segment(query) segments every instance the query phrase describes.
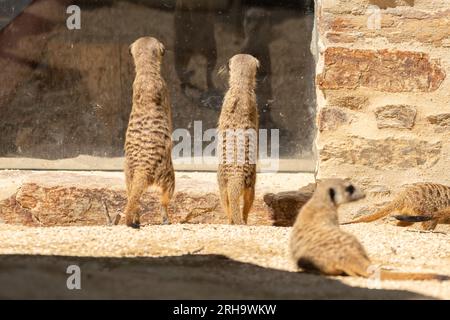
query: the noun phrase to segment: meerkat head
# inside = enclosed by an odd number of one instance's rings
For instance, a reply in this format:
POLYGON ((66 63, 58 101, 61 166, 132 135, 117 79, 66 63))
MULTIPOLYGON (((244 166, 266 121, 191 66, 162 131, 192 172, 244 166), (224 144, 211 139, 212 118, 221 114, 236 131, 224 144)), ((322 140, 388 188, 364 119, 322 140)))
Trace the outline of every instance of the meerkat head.
POLYGON ((246 83, 255 86, 256 72, 260 65, 259 61, 254 57, 250 55, 246 54, 236 54, 229 60, 228 67, 230 75, 230 85, 234 84, 238 84, 243 85, 250 80, 250 83, 246 83))
POLYGON ((271 15, 270 11, 260 8, 253 7, 249 9, 245 12, 243 24, 245 35, 247 38, 255 35, 256 34, 270 36, 271 15))
POLYGON ((151 37, 141 37, 131 44, 129 48, 130 53, 136 63, 141 62, 139 61, 146 62, 155 63, 159 65, 161 64, 163 56, 165 52, 165 48, 163 44, 155 38, 151 37))
POLYGON ((327 179, 319 182, 317 187, 317 191, 319 192, 329 200, 333 205, 338 206, 345 203, 356 201, 365 197, 365 195, 363 191, 352 183, 351 181, 342 179, 327 179))

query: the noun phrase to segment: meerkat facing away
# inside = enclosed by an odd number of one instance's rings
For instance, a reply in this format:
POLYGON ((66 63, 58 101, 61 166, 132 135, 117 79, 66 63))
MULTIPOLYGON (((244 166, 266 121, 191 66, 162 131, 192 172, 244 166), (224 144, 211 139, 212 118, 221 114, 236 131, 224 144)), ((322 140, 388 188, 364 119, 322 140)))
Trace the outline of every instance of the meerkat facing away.
POLYGON ((218 151, 219 158, 218 181, 222 206, 227 215, 230 224, 246 224, 249 212, 253 203, 255 192, 257 147, 258 143, 258 114, 255 91, 256 83, 256 73, 259 66, 259 61, 251 55, 243 54, 238 54, 229 59, 229 88, 224 98, 218 125, 219 146, 218 151), (241 213, 240 204, 241 196, 243 200, 243 208, 241 213))
MULTIPOLYGON (((316 272, 328 275, 342 275, 359 276, 368 278, 375 275, 378 270, 377 266, 372 264, 364 248, 355 236, 341 230, 339 226, 337 209, 341 204, 359 200, 365 196, 363 192, 349 181, 340 179, 327 179, 319 183, 313 196, 301 210, 293 227, 290 240, 290 249, 291 255, 298 267, 310 272, 316 272)), ((380 270, 380 279, 406 280, 447 279, 437 274, 395 272, 380 270)))
MULTIPOLYGON (((161 66, 165 48, 157 39, 150 37, 141 37, 130 46, 130 52, 133 58, 136 72, 136 76, 133 85, 133 103, 125 140, 125 173, 127 193, 127 204, 125 209, 126 225, 136 228, 140 226, 139 205, 139 199, 148 186, 155 185, 161 189, 161 212, 163 224, 169 224, 168 211, 168 205, 174 191, 175 179, 171 156, 172 146, 171 135, 172 131, 171 108, 168 91, 164 80, 161 75, 161 66)), ((118 224, 120 215, 114 223, 118 224)))
POLYGON ((380 210, 372 214, 361 217, 342 224, 349 224, 363 222, 371 222, 386 216, 393 212, 399 212, 400 215, 395 216, 399 221, 398 226, 407 226, 417 222, 422 222, 422 229, 427 230, 434 230, 438 223, 450 216, 450 187, 441 184, 427 183, 416 183, 408 186, 402 191, 386 206, 380 210))

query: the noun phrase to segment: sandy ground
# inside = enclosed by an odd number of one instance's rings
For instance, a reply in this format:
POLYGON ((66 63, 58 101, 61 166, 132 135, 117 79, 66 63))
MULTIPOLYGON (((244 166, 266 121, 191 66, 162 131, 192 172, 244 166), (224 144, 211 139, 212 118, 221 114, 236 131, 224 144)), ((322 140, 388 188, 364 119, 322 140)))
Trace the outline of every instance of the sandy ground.
MULTIPOLYGON (((368 299, 409 299, 450 298, 450 282, 424 281, 377 281, 350 277, 325 277, 295 272, 286 251, 290 228, 255 226, 204 225, 184 224, 164 226, 152 225, 136 230, 120 226, 114 227, 67 227, 33 228, 0 224, 0 298, 177 298, 300 299, 345 298, 368 299), (66 268, 72 264, 80 266, 82 274, 82 290, 68 290, 66 286, 66 268)), ((430 271, 450 275, 450 233, 420 233, 413 230, 380 223, 343 226, 344 229, 356 235, 367 249, 374 262, 405 271, 430 271)))
MULTIPOLYGON (((291 228, 260 226, 238 226, 203 224, 146 225, 137 231, 123 226, 67 227, 42 227, 38 228, 10 225, 0 223, 0 298, 162 298, 167 299, 186 298, 221 299, 314 299, 337 298, 374 299, 450 299, 450 282, 424 281, 378 281, 349 277, 326 277, 296 272, 286 251, 291 228), (68 275, 65 270, 72 264, 80 266, 82 274, 82 290, 68 290, 66 284, 68 275)), ((450 275, 450 225, 439 225, 435 233, 421 233, 414 229, 397 227, 381 221, 367 224, 346 225, 342 227, 357 236, 363 244, 374 262, 397 270, 421 272, 433 272, 450 275)), ((92 184, 100 183, 111 188, 123 188, 123 174, 119 172, 81 172, 69 174, 62 172, 26 171, 7 170, 0 172, 0 199, 9 196, 24 182, 38 180, 43 176, 60 181, 61 175, 78 182, 87 180, 92 184)), ((312 174, 260 174, 257 194, 268 192, 294 190, 312 181, 312 174)), ((178 188, 185 179, 194 187, 194 182, 210 191, 215 188, 215 173, 177 172, 178 188)), ((341 219, 348 220, 348 207, 342 206, 341 219)))

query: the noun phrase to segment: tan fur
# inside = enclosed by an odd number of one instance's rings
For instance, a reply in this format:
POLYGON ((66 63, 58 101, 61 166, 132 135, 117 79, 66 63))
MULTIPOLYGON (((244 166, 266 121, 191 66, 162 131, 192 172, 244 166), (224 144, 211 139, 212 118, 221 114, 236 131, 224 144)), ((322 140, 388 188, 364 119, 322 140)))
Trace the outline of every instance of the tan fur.
POLYGON ((239 54, 232 57, 229 62, 230 75, 229 80, 229 89, 225 95, 218 126, 219 140, 218 152, 220 161, 218 169, 218 181, 222 206, 227 215, 230 224, 246 224, 249 212, 252 206, 255 192, 256 172, 256 163, 251 163, 250 150, 256 151, 255 159, 257 155, 258 114, 255 91, 256 81, 256 73, 259 66, 258 60, 250 55, 239 54), (243 144, 236 138, 227 141, 227 131, 240 130, 252 130, 256 134, 255 139, 246 136, 243 144), (238 158, 239 152, 243 152, 244 160, 240 162, 238 158), (242 213, 240 207, 240 201, 242 197, 244 203, 242 213), (227 162, 227 151, 230 155, 227 162), (245 147, 245 151, 241 150, 245 147))
MULTIPOLYGON (((171 156, 172 144, 171 135, 172 131, 171 108, 167 87, 161 75, 161 65, 165 47, 156 39, 151 37, 143 37, 135 41, 130 47, 130 51, 134 60, 136 75, 133 85, 133 105, 126 134, 125 147, 126 162, 124 167, 128 199, 125 210, 126 224, 133 227, 139 227, 140 222, 139 211, 139 199, 148 186, 155 185, 161 189, 161 207, 162 222, 165 224, 169 223, 168 214, 168 205, 174 191, 175 179, 171 156)), ((114 222, 119 223, 118 219, 114 222)))
MULTIPOLYGON (((365 250, 356 237, 340 229, 337 209, 340 204, 357 200, 364 197, 364 193, 348 181, 339 179, 329 179, 319 183, 313 196, 301 210, 294 224, 290 240, 290 250, 292 258, 298 266, 306 271, 316 272, 328 275, 342 275, 359 276, 367 278, 374 276, 377 270, 376 266, 372 264, 365 250)), ((443 277, 435 274, 419 273, 403 273, 380 270, 380 279, 411 280, 442 279, 443 277)))
MULTIPOLYGON (((347 224, 363 222, 371 222, 386 216, 394 212, 398 212, 402 215, 409 216, 425 216, 430 217, 430 221, 421 222, 423 230, 433 230, 439 222, 442 222, 450 217, 450 187, 444 185, 431 183, 417 183, 408 186, 394 198, 394 200, 385 207, 373 214, 368 215, 342 224, 347 224)), ((399 221, 398 226, 408 226, 413 222, 399 221)))

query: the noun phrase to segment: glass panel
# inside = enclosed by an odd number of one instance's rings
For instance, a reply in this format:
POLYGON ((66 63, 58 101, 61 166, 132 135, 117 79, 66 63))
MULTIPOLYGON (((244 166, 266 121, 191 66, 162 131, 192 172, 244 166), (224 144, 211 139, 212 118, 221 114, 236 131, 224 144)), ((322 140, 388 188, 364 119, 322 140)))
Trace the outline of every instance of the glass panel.
POLYGON ((142 36, 155 36, 167 47, 162 73, 168 84, 172 100, 174 129, 185 128, 194 136, 194 129, 203 131, 216 127, 228 75, 218 72, 235 53, 250 53, 260 60, 257 94, 260 113, 260 128, 280 129, 280 157, 294 162, 294 169, 298 170, 302 159, 312 168, 312 144, 315 132, 314 124, 315 102, 314 75, 314 61, 309 49, 313 25, 313 1, 176 0, 94 1, 43 0, 27 1, 8 1, 0 1, 0 167, 91 169, 120 169, 125 133, 130 112, 134 69, 128 48, 133 41, 142 36), (74 23, 77 11, 65 12, 72 3, 80 7, 80 30, 74 23))

